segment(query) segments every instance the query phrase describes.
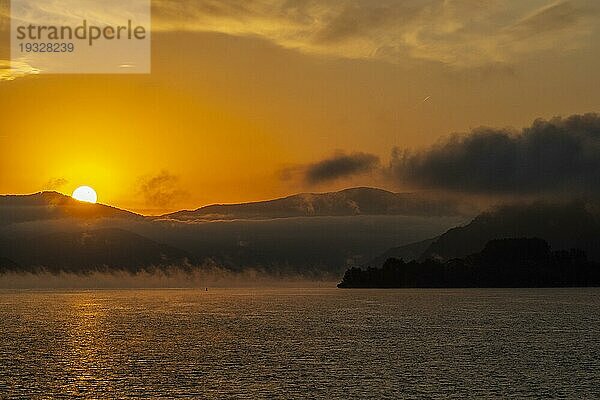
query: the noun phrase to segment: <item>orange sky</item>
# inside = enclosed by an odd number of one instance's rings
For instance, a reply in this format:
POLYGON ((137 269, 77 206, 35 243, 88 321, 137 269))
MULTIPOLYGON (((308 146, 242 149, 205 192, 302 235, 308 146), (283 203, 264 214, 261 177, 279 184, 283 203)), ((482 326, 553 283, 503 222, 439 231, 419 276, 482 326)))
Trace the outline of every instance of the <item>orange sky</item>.
MULTIPOLYGON (((155 213, 217 202, 233 202, 264 199, 302 191, 324 191, 355 185, 369 185, 401 190, 395 183, 369 174, 314 187, 297 177, 282 179, 282 170, 299 167, 329 157, 337 151, 374 153, 386 164, 393 146, 417 147, 433 143, 440 136, 482 125, 523 127, 536 118, 599 110, 600 98, 597 74, 600 64, 596 13, 583 8, 595 4, 588 1, 531 1, 528 5, 499 8, 495 14, 473 6, 474 0, 467 0, 426 7, 430 2, 411 1, 412 10, 395 9, 395 20, 376 19, 372 10, 339 9, 339 3, 321 3, 331 8, 329 15, 313 8, 299 9, 312 20, 258 8, 225 7, 220 14, 203 15, 201 6, 192 15, 168 9, 175 1, 155 2, 152 75, 30 75, 0 82, 0 193, 28 193, 50 188, 67 193, 83 183, 95 187, 101 202, 124 208, 155 213), (557 10, 550 8, 554 3, 570 5, 557 10), (351 34, 336 26, 356 28, 351 34), (338 15, 330 21, 323 16, 338 15)), ((8 41, 5 24, 0 57, 7 59, 8 41)))

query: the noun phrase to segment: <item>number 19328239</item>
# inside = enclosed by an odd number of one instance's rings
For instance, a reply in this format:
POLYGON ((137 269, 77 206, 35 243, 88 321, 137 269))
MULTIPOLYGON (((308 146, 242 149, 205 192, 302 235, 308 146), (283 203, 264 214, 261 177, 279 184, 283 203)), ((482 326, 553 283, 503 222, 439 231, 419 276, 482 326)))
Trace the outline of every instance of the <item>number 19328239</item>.
POLYGON ((19 43, 19 48, 22 53, 70 53, 75 51, 75 47, 74 43, 67 42, 59 43, 38 43, 36 42, 32 43, 28 42, 26 43, 19 43))

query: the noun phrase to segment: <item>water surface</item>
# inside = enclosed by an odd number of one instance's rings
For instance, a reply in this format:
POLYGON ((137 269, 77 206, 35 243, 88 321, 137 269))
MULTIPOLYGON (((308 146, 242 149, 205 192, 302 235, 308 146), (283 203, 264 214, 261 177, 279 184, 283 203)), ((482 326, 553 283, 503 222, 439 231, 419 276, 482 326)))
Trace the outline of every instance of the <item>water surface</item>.
POLYGON ((600 398, 600 289, 435 290, 241 289, 225 290, 172 290, 0 291, 0 398, 314 398, 454 398, 477 397, 518 398, 600 398))

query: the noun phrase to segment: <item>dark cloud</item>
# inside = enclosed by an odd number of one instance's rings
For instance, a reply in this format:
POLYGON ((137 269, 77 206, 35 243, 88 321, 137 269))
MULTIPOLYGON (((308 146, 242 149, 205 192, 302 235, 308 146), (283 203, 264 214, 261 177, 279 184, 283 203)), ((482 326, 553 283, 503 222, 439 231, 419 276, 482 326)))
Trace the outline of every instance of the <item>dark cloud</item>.
POLYGON ((167 171, 162 171, 158 174, 150 177, 145 177, 140 180, 139 191, 144 197, 146 204, 153 206, 164 207, 172 205, 185 194, 179 188, 179 180, 177 176, 173 175, 167 171))
POLYGON ((360 153, 345 154, 341 153, 337 154, 331 158, 324 160, 308 166, 306 170, 305 177, 309 183, 313 184, 330 181, 351 176, 357 174, 369 172, 376 168, 379 164, 379 158, 375 155, 359 152, 360 153))
POLYGON ((306 171, 306 166, 302 165, 290 165, 292 166, 287 166, 277 171, 278 178, 282 181, 294 181, 299 176, 304 176, 306 171))
POLYGON ((392 155, 391 168, 394 175, 403 183, 418 187, 487 194, 502 193, 513 194, 597 195, 600 191, 600 114, 573 115, 567 118, 556 117, 550 120, 536 120, 531 126, 520 131, 503 129, 479 128, 466 135, 454 135, 439 142, 430 148, 417 152, 395 149, 392 155))

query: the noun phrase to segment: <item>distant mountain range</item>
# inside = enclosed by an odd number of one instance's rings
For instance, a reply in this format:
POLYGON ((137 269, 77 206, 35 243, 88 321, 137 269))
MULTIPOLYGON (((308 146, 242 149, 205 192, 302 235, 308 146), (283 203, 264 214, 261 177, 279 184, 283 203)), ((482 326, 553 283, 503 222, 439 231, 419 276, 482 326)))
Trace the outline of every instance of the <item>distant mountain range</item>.
POLYGON ((273 200, 238 204, 219 204, 202 207, 192 211, 181 211, 165 215, 163 217, 182 221, 209 220, 260 219, 299 217, 347 216, 364 215, 444 216, 464 215, 473 211, 461 203, 444 198, 436 198, 422 194, 406 193, 394 193, 381 189, 362 187, 343 190, 338 192, 314 194, 310 193, 297 194, 292 196, 273 200))
POLYGON ((430 199, 424 194, 398 194, 371 188, 356 188, 333 193, 301 194, 270 201, 243 204, 206 206, 194 211, 183 211, 159 217, 147 217, 105 205, 81 203, 61 194, 49 192, 23 196, 0 196, 0 270, 12 270, 43 266, 53 270, 87 270, 97 268, 114 268, 130 270, 155 266, 214 264, 235 270, 256 267, 272 271, 282 271, 339 274, 348 267, 360 265, 380 266, 389 258, 401 258, 405 260, 448 259, 464 257, 481 251, 489 240, 520 237, 537 237, 545 240, 556 250, 575 248, 585 251, 591 260, 600 260, 600 224, 597 211, 584 202, 553 204, 540 203, 503 206, 478 215, 465 213, 461 204, 441 199, 430 199))
POLYGON ((191 255, 183 251, 170 246, 158 243, 136 234, 120 229, 100 229, 70 232, 58 232, 5 242, 2 249, 3 253, 7 255, 4 264, 0 259, 0 268, 7 270, 28 270, 33 271, 42 267, 51 272, 66 271, 66 272, 108 268, 116 268, 133 271, 149 267, 183 266, 188 264, 194 259, 191 255))
POLYGON ((590 259, 600 261, 600 214, 584 202, 574 202, 553 204, 537 202, 530 204, 516 204, 499 207, 479 215, 466 225, 453 228, 438 237, 390 249, 370 262, 371 266, 381 266, 389 258, 402 258, 406 261, 433 259, 448 260, 454 258, 461 258, 482 251, 488 241, 496 239, 528 237, 537 237, 546 240, 553 249, 560 250, 574 248, 584 250, 590 259))
POLYGON ((134 270, 139 267, 210 263, 237 270, 249 267, 257 267, 274 271, 285 270, 300 274, 309 271, 339 273, 348 265, 365 262, 394 244, 419 240, 442 232, 465 218, 456 203, 427 199, 426 195, 396 194, 379 189, 357 188, 334 193, 301 194, 271 201, 230 205, 213 205, 193 211, 184 211, 160 217, 147 217, 104 205, 82 203, 60 193, 46 192, 21 196, 0 196, 0 268, 11 269, 44 266, 52 270, 111 268, 134 270))
POLYGON ((419 260, 422 256, 439 237, 437 237, 413 243, 391 248, 367 263, 370 266, 381 267, 389 258, 402 259, 406 261, 419 260))
POLYGON ((101 218, 121 218, 140 219, 144 217, 134 213, 105 205, 80 202, 68 196, 55 192, 41 192, 36 194, 26 195, 0 195, 0 226, 31 221, 52 220, 67 218, 75 218, 85 220, 101 218))
POLYGON ((525 287, 600 287, 600 263, 589 261, 583 251, 575 249, 556 251, 552 251, 546 241, 538 238, 493 239, 487 243, 482 251, 465 257, 455 258, 446 261, 431 259, 407 262, 393 258, 386 261, 382 268, 349 268, 338 287, 343 288, 474 288, 489 287, 502 288, 525 287))

